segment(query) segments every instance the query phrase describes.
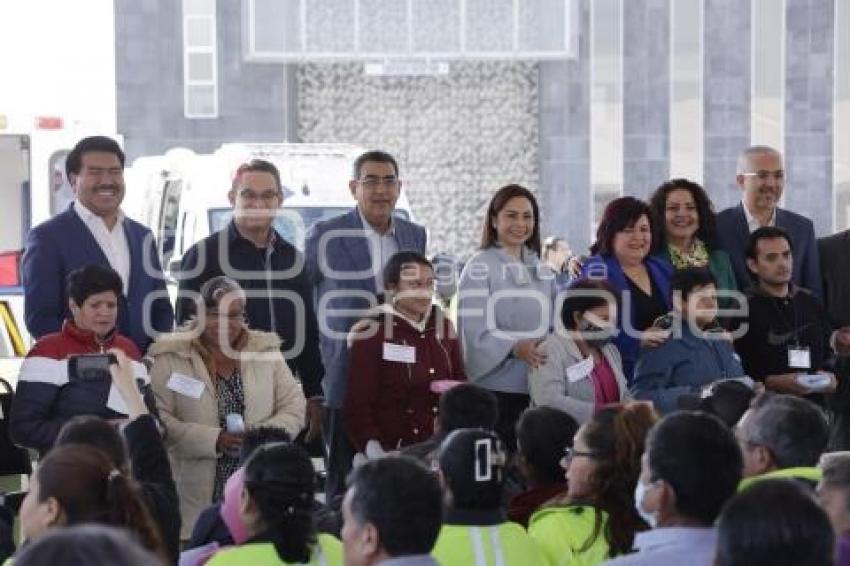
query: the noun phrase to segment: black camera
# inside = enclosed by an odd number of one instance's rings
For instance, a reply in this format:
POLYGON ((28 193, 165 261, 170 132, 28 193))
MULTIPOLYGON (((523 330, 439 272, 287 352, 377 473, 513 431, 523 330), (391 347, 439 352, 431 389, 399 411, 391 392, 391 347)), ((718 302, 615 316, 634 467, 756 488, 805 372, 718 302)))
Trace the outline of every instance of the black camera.
POLYGON ((71 380, 88 381, 107 381, 111 380, 110 371, 109 372, 110 365, 118 363, 115 355, 111 353, 106 353, 102 354, 88 354, 69 357, 68 364, 69 377, 71 380))

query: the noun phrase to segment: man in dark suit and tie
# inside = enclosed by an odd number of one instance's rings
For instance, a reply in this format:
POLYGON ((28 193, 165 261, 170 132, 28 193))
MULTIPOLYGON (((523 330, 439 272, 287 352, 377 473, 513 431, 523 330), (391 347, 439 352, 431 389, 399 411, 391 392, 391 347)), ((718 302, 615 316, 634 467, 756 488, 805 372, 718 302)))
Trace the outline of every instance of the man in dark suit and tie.
POLYGON ((823 292, 817 243, 811 219, 778 207, 784 188, 784 175, 782 154, 769 146, 752 146, 743 151, 738 160, 736 182, 743 192, 741 203, 720 212, 717 217, 718 245, 729 254, 739 289, 745 290, 754 283, 747 266, 745 252, 751 233, 760 227, 773 226, 783 229, 793 241, 794 257, 792 280, 795 285, 808 289, 819 298, 823 299, 823 292))
POLYGON ((111 266, 121 277, 124 291, 119 299, 118 331, 133 340, 142 353, 146 350, 155 333, 170 331, 173 325, 173 311, 167 294, 153 235, 149 229, 125 216, 120 208, 125 192, 123 173, 125 156, 117 142, 108 137, 92 136, 78 142, 66 158, 66 175, 75 192, 76 199, 65 211, 35 227, 28 233, 22 263, 26 327, 34 339, 58 331, 69 314, 68 297, 65 288, 66 275, 75 269, 94 264, 111 266))
POLYGON ((369 151, 355 159, 349 187, 358 204, 351 212, 317 223, 307 233, 305 245, 306 268, 314 286, 320 330, 320 346, 325 372, 322 384, 328 411, 325 429, 325 440, 329 449, 326 488, 329 504, 334 496, 341 495, 345 488, 345 477, 350 467, 354 452, 344 430, 342 410, 348 380, 348 350, 347 337, 352 325, 364 315, 366 310, 377 305, 383 292, 382 272, 389 258, 398 251, 426 252, 426 234, 423 227, 392 215, 402 187, 396 160, 383 151, 369 151))

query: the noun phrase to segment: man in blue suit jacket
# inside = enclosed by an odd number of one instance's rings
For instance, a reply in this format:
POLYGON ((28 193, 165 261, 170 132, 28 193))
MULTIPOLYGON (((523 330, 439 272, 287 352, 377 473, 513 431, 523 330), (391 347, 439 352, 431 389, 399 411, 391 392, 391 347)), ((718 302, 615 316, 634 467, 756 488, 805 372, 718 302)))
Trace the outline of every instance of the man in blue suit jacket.
POLYGON ((349 213, 315 224, 307 233, 305 245, 306 270, 315 288, 322 360, 325 370, 322 384, 327 408, 325 439, 329 449, 326 489, 330 504, 333 497, 344 493, 345 476, 350 467, 354 451, 346 436, 342 421, 342 409, 345 398, 348 376, 348 334, 353 324, 365 314, 365 310, 378 304, 383 293, 382 271, 390 256, 399 251, 426 252, 426 233, 422 227, 392 215, 401 189, 397 163, 391 155, 380 151, 369 151, 355 160, 349 186, 358 206, 349 213))
POLYGON ((68 155, 66 162, 66 174, 76 193, 76 200, 63 212, 35 227, 28 233, 22 264, 22 275, 25 298, 25 318, 28 331, 35 338, 60 330, 64 321, 69 314, 65 280, 68 273, 83 266, 97 264, 111 266, 122 278, 123 294, 119 301, 118 331, 135 342, 141 352, 145 351, 155 332, 170 331, 173 325, 173 312, 166 290, 152 233, 144 226, 126 217, 120 209, 125 190, 123 175, 124 153, 115 141, 107 137, 93 136, 81 140, 68 155))
POLYGON ((806 288, 822 300, 823 292, 818 249, 812 221, 806 217, 778 207, 784 188, 784 176, 782 154, 775 149, 765 146, 752 146, 740 154, 737 170, 736 181, 743 192, 742 202, 738 205, 721 211, 717 217, 718 245, 729 254, 739 288, 744 291, 754 283, 746 264, 745 251, 751 232, 762 226, 775 226, 784 230, 790 237, 793 245, 794 261, 792 279, 795 285, 806 288))

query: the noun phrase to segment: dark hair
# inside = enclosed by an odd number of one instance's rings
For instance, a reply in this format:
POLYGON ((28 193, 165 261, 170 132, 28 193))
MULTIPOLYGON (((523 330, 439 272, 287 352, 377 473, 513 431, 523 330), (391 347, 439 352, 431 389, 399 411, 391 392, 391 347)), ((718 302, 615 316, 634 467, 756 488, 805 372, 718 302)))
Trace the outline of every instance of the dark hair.
POLYGON ((60 504, 68 526, 84 523, 93 522, 126 528, 137 536, 144 547, 160 556, 165 556, 160 534, 139 494, 136 483, 127 475, 118 471, 105 453, 91 446, 76 444, 68 444, 53 448, 39 464, 36 472, 39 502, 43 502, 52 497, 60 504))
POLYGON ((713 204, 703 187, 692 181, 682 178, 676 178, 668 181, 660 185, 650 197, 649 206, 654 218, 657 231, 653 235, 653 250, 656 251, 662 248, 666 243, 666 211, 667 199, 672 191, 683 190, 689 192, 695 203, 698 215, 698 227, 695 236, 703 242, 710 251, 717 247, 716 224, 716 215, 713 204))
POLYGON ((278 555, 283 562, 309 562, 313 546, 317 543, 312 517, 313 497, 315 486, 313 466, 309 456, 303 448, 291 443, 275 443, 261 446, 248 459, 244 467, 244 485, 256 507, 278 555))
POLYGON ((107 266, 94 264, 79 268, 72 271, 66 276, 66 290, 67 294, 77 306, 81 306, 90 296, 104 292, 113 291, 118 299, 122 296, 123 286, 121 278, 114 270, 107 266))
POLYGON ((262 426, 258 427, 250 428, 245 432, 240 449, 240 461, 244 463, 259 448, 264 445, 274 443, 287 443, 292 441, 291 437, 288 432, 281 428, 272 426, 262 426))
POLYGON ((714 383, 708 396, 700 400, 698 406, 699 410, 715 415, 730 428, 735 426, 749 407, 752 399, 755 395, 754 391, 746 385, 737 381, 726 380, 714 383))
POLYGON ((372 524, 378 532, 381 547, 392 557, 430 553, 438 537, 442 520, 442 492, 436 476, 415 460, 402 456, 370 461, 355 470, 349 477, 350 511, 360 524, 372 524))
POLYGON ((201 302, 207 309, 217 307, 222 297, 232 292, 243 293, 242 288, 237 281, 227 276, 221 275, 212 278, 206 281, 200 288, 199 293, 201 302))
POLYGON ((683 301, 687 300, 693 290, 710 285, 717 286, 716 280, 713 274, 707 268, 690 267, 674 271, 670 281, 670 294, 674 296, 676 292, 680 293, 683 301))
POLYGON ((501 508, 503 493, 504 472, 507 458, 503 443, 495 432, 482 429, 458 429, 449 434, 442 443, 439 450, 438 460, 445 484, 451 495, 451 504, 454 508, 468 510, 492 510, 501 508))
POLYGON ((764 447, 769 450, 777 467, 781 469, 796 467, 816 466, 821 455, 826 448, 829 435, 829 428, 825 414, 819 407, 810 401, 796 396, 766 392, 754 399, 746 424, 745 436, 748 443, 764 447))
POLYGON ((573 315, 580 315, 590 310, 607 305, 618 307, 619 299, 619 294, 610 283, 604 280, 594 279, 579 279, 570 284, 565 294, 561 312, 561 320, 565 328, 571 330, 576 329, 576 323, 573 315), (603 293, 608 295, 606 298, 603 293))
POLYGON ((616 234, 634 225, 642 216, 646 216, 650 224, 650 233, 654 233, 655 222, 649 206, 644 202, 634 197, 627 196, 612 200, 605 208, 596 233, 596 240, 590 248, 590 252, 595 255, 610 255, 614 254, 613 243, 616 234))
POLYGON ((514 198, 523 198, 528 200, 532 205, 534 224, 531 236, 525 243, 525 247, 539 255, 541 254, 540 217, 538 204, 535 197, 531 191, 524 187, 516 184, 510 184, 499 189, 491 199, 485 217, 482 231, 481 244, 481 249, 489 248, 496 244, 497 240, 496 230, 493 226, 493 222, 498 214, 506 205, 508 201, 514 198))
POLYGON ((386 289, 392 285, 398 285, 401 280, 401 273, 405 265, 410 264, 416 264, 428 267, 433 270, 433 265, 425 256, 417 252, 411 251, 400 251, 391 256, 387 262, 383 270, 383 282, 386 289))
POLYGON ((386 163, 390 163, 393 167, 396 177, 400 177, 400 172, 397 162, 393 156, 385 151, 377 150, 370 150, 360 155, 354 160, 352 168, 352 179, 359 179, 363 165, 368 162, 386 163))
POLYGON ((73 417, 62 426, 53 446, 59 446, 71 444, 78 444, 91 446, 104 452, 110 459, 114 467, 125 473, 130 473, 127 447, 124 439, 114 426, 99 417, 91 415, 78 415, 73 417))
POLYGON ((82 168, 82 159, 85 154, 91 152, 96 152, 111 153, 117 156, 123 169, 125 162, 125 155, 120 146, 116 141, 111 138, 104 136, 90 136, 80 140, 68 154, 65 163, 65 169, 68 180, 72 185, 71 174, 78 175, 82 168))
POLYGON ((520 417, 516 425, 518 449, 529 468, 535 480, 546 483, 565 483, 564 471, 559 464, 564 455, 564 449, 572 446, 574 437, 579 425, 571 415, 559 410, 546 406, 526 409, 520 417))
POLYGON ((648 460, 651 481, 663 480, 673 488, 677 511, 683 515, 697 520, 706 526, 712 526, 726 501, 734 495, 741 479, 743 463, 740 450, 731 430, 717 418, 706 413, 682 411, 668 415, 653 427, 647 440, 648 460))
MULTIPOLYGON (((651 404, 644 402, 631 402, 607 407, 595 413, 583 427, 582 437, 589 450, 593 454, 597 467, 591 480, 594 486, 594 492, 589 501, 585 502, 605 512, 609 517, 604 527, 604 535, 610 549, 610 557, 626 553, 632 550, 635 532, 646 527, 635 510, 634 492, 641 470, 641 460, 647 434, 658 418, 651 404)), ((585 549, 591 547, 602 530, 601 514, 598 514, 594 531, 585 544, 585 549)))
POLYGON ((493 430, 498 420, 498 405, 496 397, 491 391, 470 383, 462 383, 452 388, 439 397, 439 415, 440 429, 443 434, 447 434, 455 430, 463 428, 482 428, 488 430, 493 430))
POLYGON ((279 171, 275 165, 267 160, 259 159, 252 159, 251 161, 239 165, 233 178, 232 185, 232 190, 236 190, 240 185, 242 174, 249 172, 260 172, 270 174, 274 179, 278 193, 282 193, 282 184, 279 171))
POLYGON ((800 485, 790 480, 780 479, 768 479, 759 482, 734 496, 720 514, 717 529, 718 537, 715 564, 719 566, 829 566, 834 564, 834 536, 833 529, 826 514, 800 485))
POLYGON ((78 526, 54 529, 21 548, 14 558, 14 565, 19 566, 40 566, 64 564, 84 564, 88 566, 112 566, 118 564, 125 566, 148 566, 162 562, 156 556, 143 548, 125 530, 98 524, 83 524, 78 526))
POLYGON ((749 240, 745 249, 745 257, 754 260, 758 260, 758 244, 761 240, 766 239, 784 238, 788 243, 789 247, 793 254, 793 243, 789 234, 781 228, 770 226, 764 226, 757 229, 750 234, 749 240))

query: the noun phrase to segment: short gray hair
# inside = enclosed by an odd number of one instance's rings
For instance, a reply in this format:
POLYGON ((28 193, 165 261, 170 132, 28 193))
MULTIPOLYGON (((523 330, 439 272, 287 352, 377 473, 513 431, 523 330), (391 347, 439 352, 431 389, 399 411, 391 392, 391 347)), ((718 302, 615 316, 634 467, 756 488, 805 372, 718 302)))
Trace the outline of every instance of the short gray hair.
POLYGON ((782 153, 778 150, 770 146, 764 145, 753 145, 742 151, 739 155, 737 163, 736 174, 743 174, 749 172, 749 167, 751 159, 756 155, 771 154, 778 156, 781 161, 782 159, 782 153))
POLYGON ((820 466, 822 470, 822 479, 823 483, 833 487, 844 488, 850 488, 850 452, 835 452, 824 454, 821 459, 820 466))
POLYGON ((829 432, 827 420, 823 410, 810 401, 792 395, 765 393, 754 399, 747 422, 747 428, 744 432, 748 443, 763 446, 769 449, 778 468, 805 467, 816 466, 827 445, 829 432))

